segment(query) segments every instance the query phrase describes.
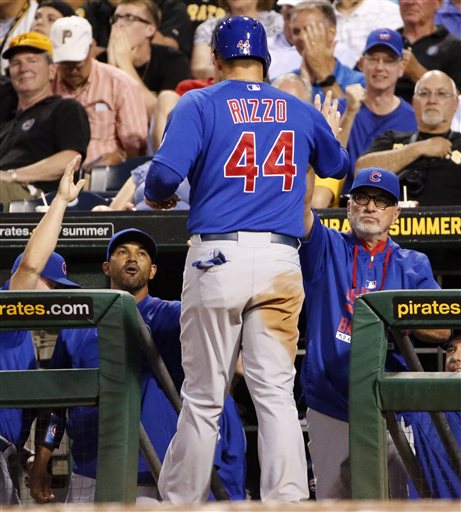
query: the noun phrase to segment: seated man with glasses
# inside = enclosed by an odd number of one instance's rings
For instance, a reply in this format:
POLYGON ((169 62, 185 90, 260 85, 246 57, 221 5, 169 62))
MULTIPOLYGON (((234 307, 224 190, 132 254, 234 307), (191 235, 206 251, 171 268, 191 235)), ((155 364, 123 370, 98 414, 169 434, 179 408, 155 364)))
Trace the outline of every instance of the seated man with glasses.
POLYGON ((178 83, 190 77, 190 68, 188 58, 185 53, 168 46, 153 43, 161 18, 160 8, 150 0, 121 0, 111 19, 111 32, 107 52, 108 62, 126 72, 136 80, 142 87, 144 100, 149 116, 152 112, 157 102, 157 94, 164 90, 175 90, 178 83))
MULTIPOLYGON (((355 161, 371 146, 374 139, 388 130, 413 131, 417 128, 416 120, 412 106, 401 98, 395 95, 395 89, 398 78, 403 74, 404 66, 402 58, 403 54, 403 39, 399 33, 387 28, 382 28, 373 31, 369 34, 363 54, 359 61, 359 67, 365 77, 365 89, 359 84, 351 84, 346 87, 346 98, 339 99, 339 109, 343 110, 346 105, 341 122, 342 132, 337 136, 341 143, 348 150, 351 160, 351 171, 345 180, 342 190, 342 194, 348 194, 354 178, 355 161)), ((337 195, 338 188, 332 179, 322 180, 317 179, 316 184, 316 190, 313 203, 315 207, 328 207, 332 205, 337 195), (325 198, 323 204, 318 202, 320 195, 325 198)))
POLYGON ((387 131, 376 139, 366 154, 357 161, 356 169, 377 165, 385 167, 398 175, 402 185, 407 186, 408 198, 419 202, 419 206, 461 205, 461 133, 452 131, 450 127, 458 105, 457 91, 454 81, 446 74, 436 69, 424 74, 416 84, 413 101, 418 127, 417 132, 387 131))
MULTIPOLYGON (((438 289, 427 255, 415 251, 403 249, 390 238, 389 230, 400 214, 398 203, 400 190, 398 177, 388 170, 374 167, 361 170, 357 175, 353 184, 347 210, 351 231, 347 234, 324 226, 307 203, 305 223, 309 238, 301 244, 300 256, 306 299, 306 355, 302 363, 300 380, 307 411, 309 446, 316 483, 316 499, 351 499, 349 459, 348 393, 350 348, 355 300, 358 295, 379 290, 438 289)), ((389 485, 391 498, 405 498, 407 478, 394 444, 389 441, 389 485)), ((432 342, 443 341, 448 338, 450 330, 427 330, 412 332, 423 341, 432 342)), ((406 367, 399 353, 393 350, 388 352, 386 369, 390 371, 404 371, 406 367)))

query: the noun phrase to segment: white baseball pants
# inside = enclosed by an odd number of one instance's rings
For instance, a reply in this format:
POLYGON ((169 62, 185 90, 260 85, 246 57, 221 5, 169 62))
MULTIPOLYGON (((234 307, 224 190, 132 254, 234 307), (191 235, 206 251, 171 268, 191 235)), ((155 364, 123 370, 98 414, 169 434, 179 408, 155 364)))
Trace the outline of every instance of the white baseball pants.
MULTIPOLYGON (((316 479, 316 500, 327 499, 351 499, 350 469, 349 460, 349 423, 337 419, 308 408, 307 415, 309 442, 308 446, 312 462, 314 475, 316 479)), ((408 499, 408 474, 388 432, 388 460, 389 482, 389 495, 391 499, 408 499)))
POLYGON ((293 394, 294 364, 298 338, 298 319, 304 296, 298 253, 295 248, 270 241, 270 233, 254 233, 240 232, 238 241, 202 241, 199 235, 193 235, 187 257, 184 275, 181 322, 182 363, 186 375, 182 388, 183 408, 178 421, 178 430, 169 447, 159 479, 159 490, 163 499, 178 503, 193 503, 207 500, 218 429, 218 421, 230 384, 240 349, 242 353, 245 380, 254 403, 258 419, 258 449, 261 468, 261 498, 265 500, 298 501, 308 498, 307 470, 303 438, 293 394), (197 260, 205 261, 213 257, 213 249, 220 249, 228 262, 203 271, 195 268, 191 264, 197 260))

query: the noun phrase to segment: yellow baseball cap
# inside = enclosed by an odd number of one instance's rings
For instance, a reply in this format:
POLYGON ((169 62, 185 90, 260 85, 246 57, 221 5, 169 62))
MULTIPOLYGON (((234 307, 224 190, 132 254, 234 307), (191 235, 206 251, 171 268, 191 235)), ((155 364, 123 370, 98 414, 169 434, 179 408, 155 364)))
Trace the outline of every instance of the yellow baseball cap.
POLYGON ((36 53, 47 52, 51 57, 53 53, 51 40, 47 37, 39 33, 33 32, 26 32, 15 37, 10 41, 8 49, 3 54, 3 58, 9 59, 19 51, 30 51, 36 53))

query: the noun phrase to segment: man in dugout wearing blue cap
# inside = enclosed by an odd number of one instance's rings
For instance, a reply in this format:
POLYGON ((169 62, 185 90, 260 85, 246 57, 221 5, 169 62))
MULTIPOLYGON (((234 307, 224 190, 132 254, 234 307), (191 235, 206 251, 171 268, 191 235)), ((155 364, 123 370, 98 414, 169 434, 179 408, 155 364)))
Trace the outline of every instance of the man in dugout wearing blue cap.
MULTIPOLYGON (((74 158, 66 170, 62 179, 56 196, 49 209, 33 232, 24 252, 18 256, 13 265, 11 278, 3 285, 2 290, 44 290, 58 288, 80 288, 67 278, 66 264, 64 258, 51 250, 56 245, 62 222, 55 222, 56 217, 62 218, 63 213, 69 202, 75 199, 83 186, 84 179, 74 186, 73 179, 74 164, 78 168, 80 156, 74 158), (42 250, 49 245, 50 250, 42 250)), ((17 489, 19 482, 13 477, 18 461, 18 454, 28 437, 33 417, 31 411, 24 409, 6 408, 0 410, 0 509, 2 505, 20 504, 17 489)), ((0 331, 0 370, 21 370, 36 369, 37 366, 31 332, 23 330, 16 331, 0 331)), ((15 306, 20 300, 3 298, 2 303, 15 306)), ((5 313, 3 308, 0 314, 0 319, 5 313)))
MULTIPOLYGON (((316 483, 316 499, 350 499, 348 400, 349 363, 352 321, 356 297, 361 294, 381 290, 438 289, 427 255, 415 251, 403 249, 390 238, 389 230, 400 214, 398 203, 400 190, 398 177, 388 170, 380 168, 367 168, 359 171, 350 190, 351 197, 347 205, 347 215, 350 225, 350 232, 340 232, 322 225, 316 213, 307 204, 305 220, 309 238, 301 244, 300 255, 306 299, 306 356, 303 361, 300 377, 304 399, 308 408, 307 413, 310 452, 316 483)), ((406 498, 407 477, 395 446, 389 441, 389 489, 391 498, 406 498)), ((445 341, 450 335, 450 330, 420 330, 411 333, 426 343, 445 341)), ((403 371, 407 369, 399 352, 391 351, 388 355, 387 371, 403 371)))

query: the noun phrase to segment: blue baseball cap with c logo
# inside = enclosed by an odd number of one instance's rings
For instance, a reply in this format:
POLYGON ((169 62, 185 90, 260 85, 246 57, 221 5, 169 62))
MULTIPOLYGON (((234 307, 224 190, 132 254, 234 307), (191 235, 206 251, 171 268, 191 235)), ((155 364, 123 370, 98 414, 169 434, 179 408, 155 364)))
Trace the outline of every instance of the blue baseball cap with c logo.
POLYGON ((398 203, 400 195, 400 185, 398 176, 394 173, 386 169, 374 167, 372 168, 365 168, 358 171, 349 193, 352 193, 359 188, 366 187, 373 187, 389 193, 398 203))

